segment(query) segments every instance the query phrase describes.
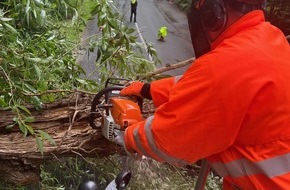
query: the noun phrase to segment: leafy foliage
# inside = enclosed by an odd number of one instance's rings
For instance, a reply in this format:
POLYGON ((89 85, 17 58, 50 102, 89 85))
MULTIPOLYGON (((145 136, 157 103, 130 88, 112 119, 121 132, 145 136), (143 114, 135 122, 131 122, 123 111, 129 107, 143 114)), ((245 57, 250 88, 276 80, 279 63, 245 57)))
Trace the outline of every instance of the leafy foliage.
POLYGON ((118 76, 125 76, 128 78, 133 78, 140 74, 154 69, 154 64, 161 62, 157 58, 156 59, 157 55, 155 50, 149 45, 146 47, 151 47, 149 50, 143 50, 141 44, 136 41, 137 37, 138 36, 134 36, 135 29, 127 27, 120 19, 115 19, 119 17, 118 12, 115 12, 113 1, 101 0, 96 2, 96 6, 92 13, 93 15, 98 13, 98 25, 100 30, 100 34, 91 39, 91 51, 93 51, 95 47, 97 50, 96 69, 91 73, 91 75, 95 72, 97 72, 103 82, 107 77, 118 76), (144 58, 143 51, 148 52, 155 57, 153 62, 144 58))
MULTIPOLYGON (((44 103, 53 102, 57 99, 64 97, 68 92, 79 90, 96 91, 98 88, 98 83, 89 79, 81 66, 76 62, 76 58, 73 53, 79 45, 79 40, 75 43, 66 37, 67 31, 59 30, 63 28, 67 30, 81 31, 84 27, 83 19, 79 17, 78 8, 85 0, 7 0, 0 2, 0 92, 0 109, 4 110, 11 109, 15 114, 14 123, 6 127, 9 130, 15 126, 18 126, 25 136, 29 134, 34 135, 40 151, 43 149, 43 139, 49 140, 49 138, 39 131, 35 131, 30 124, 33 120, 30 111, 25 107, 29 104, 34 105, 35 109, 40 110, 44 103), (72 19, 69 27, 67 19, 72 19)), ((154 69, 154 62, 146 60, 142 54, 142 51, 136 52, 136 47, 142 50, 141 46, 136 42, 136 37, 133 36, 134 30, 126 27, 118 17, 118 14, 112 11, 113 2, 104 0, 100 1, 94 0, 95 8, 92 8, 92 16, 96 14, 98 17, 98 24, 101 29, 101 34, 89 37, 92 46, 90 50, 97 47, 98 53, 98 57, 96 61, 96 68, 91 74, 97 72, 100 80, 97 82, 102 83, 110 76, 129 77, 133 78, 138 73, 145 72, 154 69)), ((154 49, 149 51, 156 56, 154 49)), ((154 60, 158 63, 158 58, 154 60)), ((74 33, 78 35, 81 33, 74 33)))
MULTIPOLYGON (((57 10, 47 6, 46 1, 8 1, 2 2, 0 13, 0 44, 1 48, 0 55, 1 59, 0 72, 0 87, 1 91, 0 100, 0 109, 11 109, 16 115, 14 118, 14 123, 5 128, 9 130, 16 125, 26 137, 28 134, 35 135, 36 140, 42 140, 50 138, 44 138, 43 133, 34 130, 30 124, 33 120, 30 112, 25 106, 32 103, 37 110, 41 109, 43 103, 54 101, 64 95, 60 94, 46 94, 47 90, 60 89, 72 89, 76 88, 78 84, 77 80, 83 71, 81 67, 74 62, 74 57, 68 51, 68 46, 63 35, 59 33, 57 25, 53 24, 52 19, 58 18, 53 16, 46 16, 47 9, 51 13, 57 13, 57 10)), ((42 152, 42 147, 43 143, 38 143, 40 152, 42 152)))
MULTIPOLYGON (((7 1, 2 10, 9 9, 7 12, 0 14, 1 25, 1 49, 0 53, 1 61, 1 76, 0 80, 1 90, 1 96, 2 102, 1 107, 12 107, 17 104, 22 105, 26 103, 31 103, 35 105, 36 109, 41 109, 42 103, 54 101, 57 97, 56 95, 47 95, 37 96, 37 94, 43 93, 48 90, 57 89, 74 89, 78 84, 76 80, 83 71, 81 67, 75 63, 74 58, 69 51, 67 42, 65 40, 65 36, 58 32, 58 24, 53 24, 52 20, 58 17, 45 17, 45 6, 44 1, 28 1, 7 1)), ((49 10, 56 14, 57 10, 49 10)))
MULTIPOLYGON (((42 189, 62 188, 68 190, 75 190, 81 182, 88 180, 95 181, 98 185, 100 189, 104 189, 121 171, 130 170, 132 174, 132 177, 126 189, 131 190, 140 190, 145 189, 149 190, 162 189, 179 190, 194 189, 196 178, 197 176, 188 175, 188 172, 186 168, 179 168, 166 164, 161 164, 154 160, 148 159, 140 160, 136 160, 118 155, 114 155, 103 159, 97 158, 84 159, 79 157, 72 159, 62 159, 57 162, 58 167, 55 167, 56 162, 51 162, 43 166, 41 175, 43 179, 41 185, 42 189)), ((208 178, 205 189, 208 190, 216 190, 221 189, 221 183, 220 179, 211 173, 208 178)))

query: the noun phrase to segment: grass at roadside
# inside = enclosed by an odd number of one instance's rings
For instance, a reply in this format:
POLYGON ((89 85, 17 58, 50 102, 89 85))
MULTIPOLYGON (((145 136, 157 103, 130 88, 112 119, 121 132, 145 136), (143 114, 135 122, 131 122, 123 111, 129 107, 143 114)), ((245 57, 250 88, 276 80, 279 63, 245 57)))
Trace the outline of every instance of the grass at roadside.
POLYGON ((73 47, 77 44, 79 43, 81 35, 85 27, 87 22, 91 19, 92 19, 91 11, 94 9, 96 0, 71 0, 70 5, 74 6, 72 7, 77 7, 77 13, 73 18, 66 21, 63 21, 62 26, 60 30, 65 37, 68 42, 70 42, 71 46, 73 47))

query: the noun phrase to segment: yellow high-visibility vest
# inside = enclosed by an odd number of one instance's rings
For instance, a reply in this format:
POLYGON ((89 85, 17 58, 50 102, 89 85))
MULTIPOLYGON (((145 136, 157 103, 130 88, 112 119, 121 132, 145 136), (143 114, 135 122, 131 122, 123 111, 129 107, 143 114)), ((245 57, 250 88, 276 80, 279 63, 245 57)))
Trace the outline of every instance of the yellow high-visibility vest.
POLYGON ((131 0, 132 4, 135 4, 137 0, 131 0))
POLYGON ((167 27, 163 26, 164 27, 161 27, 159 31, 159 35, 163 36, 161 37, 166 37, 167 35, 167 27))

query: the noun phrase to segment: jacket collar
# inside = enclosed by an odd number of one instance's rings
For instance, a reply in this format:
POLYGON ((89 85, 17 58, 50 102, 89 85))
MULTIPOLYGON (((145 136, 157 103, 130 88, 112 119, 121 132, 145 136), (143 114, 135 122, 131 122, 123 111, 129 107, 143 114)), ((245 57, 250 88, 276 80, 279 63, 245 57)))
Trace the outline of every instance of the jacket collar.
POLYGON ((226 39, 230 38, 238 33, 243 30, 254 26, 260 23, 265 21, 265 19, 263 11, 259 10, 255 10, 248 13, 243 16, 237 21, 225 30, 211 45, 211 49, 213 50, 214 49, 221 43, 226 39))

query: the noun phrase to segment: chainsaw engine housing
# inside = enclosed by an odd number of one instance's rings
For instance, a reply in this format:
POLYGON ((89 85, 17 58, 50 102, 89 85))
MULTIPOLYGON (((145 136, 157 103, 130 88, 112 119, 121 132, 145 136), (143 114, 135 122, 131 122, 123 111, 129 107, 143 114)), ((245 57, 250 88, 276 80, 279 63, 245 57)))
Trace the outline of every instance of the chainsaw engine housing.
POLYGON ((142 116, 141 111, 138 104, 131 100, 125 99, 124 98, 112 97, 110 100, 110 104, 112 104, 112 106, 109 111, 109 114, 105 116, 103 123, 102 132, 103 134, 108 140, 113 141, 114 139, 114 129, 125 130, 127 127, 140 121, 142 121, 142 116))

